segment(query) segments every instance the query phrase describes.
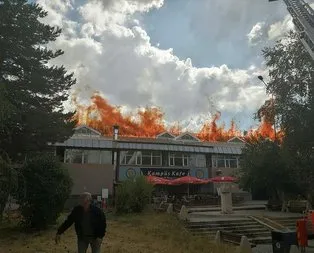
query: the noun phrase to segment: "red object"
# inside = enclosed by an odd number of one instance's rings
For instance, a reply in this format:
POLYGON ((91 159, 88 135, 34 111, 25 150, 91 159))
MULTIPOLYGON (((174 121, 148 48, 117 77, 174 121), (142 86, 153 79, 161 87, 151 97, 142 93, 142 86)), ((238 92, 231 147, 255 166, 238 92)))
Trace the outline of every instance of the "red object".
POLYGON ((209 182, 206 180, 200 179, 195 177, 189 176, 184 176, 186 177, 182 177, 172 180, 170 184, 174 185, 187 184, 205 184, 209 182))
POLYGON ((169 185, 171 180, 166 179, 164 178, 153 176, 147 176, 146 178, 148 182, 154 185, 169 185))
POLYGON ((299 219, 301 220, 297 220, 297 230, 296 228, 298 244, 301 247, 307 247, 308 245, 308 240, 307 227, 307 223, 306 219, 299 219))
POLYGON ((227 182, 233 182, 237 181, 237 179, 233 177, 229 176, 219 176, 212 178, 208 179, 208 182, 220 183, 227 182))

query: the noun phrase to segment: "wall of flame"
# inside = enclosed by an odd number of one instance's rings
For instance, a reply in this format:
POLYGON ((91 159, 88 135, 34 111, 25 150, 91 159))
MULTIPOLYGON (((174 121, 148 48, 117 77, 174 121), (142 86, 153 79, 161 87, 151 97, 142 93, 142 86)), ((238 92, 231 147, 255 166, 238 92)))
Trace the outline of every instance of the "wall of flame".
MULTIPOLYGON (((127 115, 123 115, 119 107, 109 104, 107 100, 98 93, 93 94, 89 105, 81 105, 74 96, 73 100, 76 110, 74 117, 78 125, 87 125, 101 132, 103 135, 108 136, 113 134, 113 130, 112 126, 116 124, 120 126, 120 135, 131 137, 153 137, 165 131, 168 131, 175 135, 182 133, 182 128, 178 122, 167 128, 164 123, 164 114, 160 109, 153 107, 147 107, 143 110, 139 110, 132 114, 127 115)), ((213 118, 214 119, 209 120, 201 127, 199 132, 194 133, 197 137, 203 141, 226 141, 234 137, 239 137, 249 141, 257 140, 259 137, 275 140, 275 135, 272 123, 262 120, 256 129, 249 129, 246 134, 239 130, 234 121, 231 121, 230 128, 225 128, 224 124, 218 125, 221 114, 217 112, 213 118)), ((279 131, 278 136, 283 136, 279 131)))

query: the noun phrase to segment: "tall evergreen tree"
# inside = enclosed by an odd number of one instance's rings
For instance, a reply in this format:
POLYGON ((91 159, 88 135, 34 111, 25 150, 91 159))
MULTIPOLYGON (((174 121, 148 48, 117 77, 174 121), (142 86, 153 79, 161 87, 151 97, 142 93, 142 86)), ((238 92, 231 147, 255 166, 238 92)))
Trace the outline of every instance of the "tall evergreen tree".
POLYGON ((49 61, 63 54, 62 50, 55 51, 48 49, 47 44, 56 40, 62 30, 43 23, 39 20, 48 14, 37 4, 24 0, 0 0, 0 6, 0 127, 0 149, 4 149, 10 156, 35 150, 39 150, 50 142, 63 141, 71 135, 75 122, 71 121, 72 113, 64 113, 63 103, 68 99, 70 89, 75 82, 72 74, 68 74, 64 66, 52 66, 49 61))

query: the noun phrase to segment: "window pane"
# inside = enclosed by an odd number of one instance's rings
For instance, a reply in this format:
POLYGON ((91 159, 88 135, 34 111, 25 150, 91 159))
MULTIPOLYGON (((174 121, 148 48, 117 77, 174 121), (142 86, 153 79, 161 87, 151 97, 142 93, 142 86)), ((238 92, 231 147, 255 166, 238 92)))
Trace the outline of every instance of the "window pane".
POLYGON ((126 155, 126 164, 129 165, 135 165, 136 163, 136 158, 135 153, 134 155, 130 156, 132 155, 126 155))
POLYGON ((155 156, 153 157, 152 158, 152 165, 157 166, 161 166, 161 157, 155 156))
POLYGON ((67 150, 69 149, 65 150, 64 157, 65 155, 64 162, 67 163, 71 163, 71 150, 67 150))
POLYGON ((185 157, 183 159, 183 166, 188 166, 188 159, 189 158, 185 157))
POLYGON ((108 150, 104 151, 101 151, 101 155, 100 153, 101 159, 101 164, 112 164, 112 152, 108 150))
POLYGON ((136 157, 136 163, 137 165, 141 165, 142 163, 142 157, 139 151, 136 157))
POLYGON ((120 164, 125 164, 126 162, 126 158, 125 160, 126 156, 126 153, 128 152, 124 151, 121 151, 120 154, 120 164))
POLYGON ((100 151, 98 150, 85 150, 84 153, 84 163, 93 164, 99 164, 100 162, 100 151))
POLYGON ((132 165, 136 164, 136 152, 132 151, 126 151, 124 155, 125 155, 125 158, 121 161, 123 161, 123 164, 128 165, 132 165))
POLYGON ((151 165, 151 156, 142 156, 142 165, 151 165))
POLYGON ((175 166, 182 166, 183 165, 183 161, 182 157, 175 157, 175 166))
POLYGON ((83 150, 75 150, 73 149, 71 153, 71 162, 74 163, 82 163, 83 150))
POLYGON ((174 166, 175 165, 174 160, 175 155, 172 153, 170 153, 169 156, 169 166, 174 166))
POLYGON ((161 152, 159 151, 151 151, 150 153, 154 156, 159 156, 160 157, 161 156, 161 152))
POLYGON ((233 159, 231 160, 230 161, 230 168, 237 168, 237 159, 233 159))
POLYGON ((224 169, 225 165, 225 160, 223 159, 218 159, 217 162, 217 167, 223 167, 224 169))
POLYGON ((143 155, 141 156, 151 157, 151 152, 149 151, 141 151, 139 152, 143 155))

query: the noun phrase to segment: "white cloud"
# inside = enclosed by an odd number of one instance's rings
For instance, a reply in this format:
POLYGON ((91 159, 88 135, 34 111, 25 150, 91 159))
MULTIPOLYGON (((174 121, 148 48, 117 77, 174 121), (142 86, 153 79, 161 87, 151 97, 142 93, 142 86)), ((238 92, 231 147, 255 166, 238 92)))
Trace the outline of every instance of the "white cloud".
MULTIPOLYGON (((105 5, 98 1, 91 1, 81 6, 75 6, 70 2, 38 0, 44 7, 50 11, 48 21, 60 25, 64 28, 64 33, 52 46, 56 48, 61 48, 66 52, 53 63, 64 64, 70 71, 74 71, 78 82, 75 88, 79 97, 83 100, 89 97, 92 91, 97 90, 104 94, 111 103, 122 105, 125 111, 129 108, 136 108, 140 106, 152 105, 161 106, 166 114, 166 119, 171 122, 184 120, 192 127, 199 125, 200 120, 218 110, 230 115, 241 112, 245 115, 250 115, 262 102, 265 97, 264 87, 259 84, 256 79, 258 68, 254 66, 246 70, 236 69, 231 69, 226 65, 204 68, 197 68, 193 66, 191 59, 182 60, 175 55, 171 49, 163 50, 152 45, 149 36, 138 21, 134 22, 133 14, 161 7, 163 0, 117 0, 105 1, 105 5), (72 20, 66 15, 69 8, 80 16, 80 23, 76 20, 72 20), (68 3, 60 6, 60 3, 68 3)), ((257 28, 255 32, 259 37, 257 28)))
POLYGON ((263 37, 265 31, 264 30, 265 26, 265 22, 259 22, 255 24, 251 30, 247 35, 249 42, 249 44, 254 45, 258 44, 258 42, 260 42, 262 37, 263 37))
POLYGON ((289 31, 294 29, 294 26, 292 21, 292 17, 289 15, 288 15, 283 19, 285 20, 281 21, 275 23, 271 25, 270 26, 268 33, 268 38, 271 40, 276 40, 284 36, 289 31))

